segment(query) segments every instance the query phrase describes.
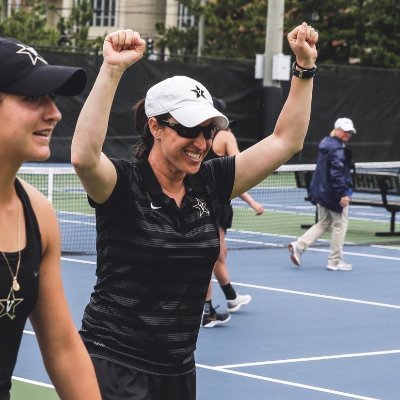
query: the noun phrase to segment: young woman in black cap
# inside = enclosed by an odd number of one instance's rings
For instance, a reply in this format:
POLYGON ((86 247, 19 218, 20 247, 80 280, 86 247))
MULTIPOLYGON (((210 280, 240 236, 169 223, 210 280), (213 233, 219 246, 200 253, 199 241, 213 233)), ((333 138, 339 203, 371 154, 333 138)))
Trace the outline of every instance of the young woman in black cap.
POLYGON ((296 57, 290 93, 272 135, 236 156, 219 158, 203 162, 216 131, 227 127, 228 119, 213 107, 211 95, 201 83, 184 76, 177 76, 163 80, 149 89, 144 100, 136 106, 136 125, 143 138, 137 150, 137 162, 110 158, 102 152, 112 103, 119 82, 125 70, 142 57, 146 45, 137 32, 122 29, 107 36, 103 46, 104 60, 96 81, 79 117, 72 144, 72 162, 89 196, 90 204, 96 208, 97 240, 97 282, 84 314, 81 334, 93 361, 104 400, 128 399, 133 400, 194 400, 196 396, 195 363, 194 355, 204 302, 213 267, 219 253, 219 235, 216 211, 219 206, 256 185, 302 148, 310 117, 312 90, 312 77, 315 73, 317 33, 304 22, 289 33, 288 38, 296 57))
POLYGON ((92 364, 86 350, 72 321, 62 287, 60 268, 60 234, 55 212, 48 200, 36 189, 16 176, 21 165, 27 161, 44 161, 50 156, 49 143, 54 127, 61 118, 61 114, 54 102, 54 95, 75 95, 81 92, 86 84, 86 72, 78 68, 50 65, 32 48, 11 39, 0 38, 0 159, 1 165, 0 188, 0 400, 10 399, 11 377, 15 366, 25 323, 29 316, 34 329, 48 373, 61 399, 77 400, 100 399, 100 394, 92 364))

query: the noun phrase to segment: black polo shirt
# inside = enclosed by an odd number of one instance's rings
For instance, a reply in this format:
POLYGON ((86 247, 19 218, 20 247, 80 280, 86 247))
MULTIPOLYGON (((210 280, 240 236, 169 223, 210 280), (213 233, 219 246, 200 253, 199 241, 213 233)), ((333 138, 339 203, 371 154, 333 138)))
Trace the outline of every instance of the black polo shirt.
POLYGON ((133 162, 124 160, 112 160, 117 170, 117 183, 109 199, 101 206, 89 199, 90 204, 96 209, 97 245, 97 281, 89 303, 85 310, 81 334, 92 356, 111 360, 119 364, 152 374, 177 375, 190 372, 195 368, 194 355, 204 302, 213 267, 219 253, 219 237, 216 210, 221 203, 228 203, 233 187, 235 169, 234 157, 225 157, 203 163, 198 173, 185 178, 186 193, 179 209, 175 201, 164 194, 147 160, 133 162))

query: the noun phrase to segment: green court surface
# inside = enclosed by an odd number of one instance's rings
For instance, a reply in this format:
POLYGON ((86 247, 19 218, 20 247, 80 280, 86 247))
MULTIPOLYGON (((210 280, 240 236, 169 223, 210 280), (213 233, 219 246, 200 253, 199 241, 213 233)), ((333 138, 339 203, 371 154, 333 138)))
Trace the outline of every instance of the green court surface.
POLYGON ((46 387, 37 385, 32 383, 24 382, 13 379, 12 383, 11 396, 11 400, 58 400, 59 398, 55 390, 51 388, 46 387))

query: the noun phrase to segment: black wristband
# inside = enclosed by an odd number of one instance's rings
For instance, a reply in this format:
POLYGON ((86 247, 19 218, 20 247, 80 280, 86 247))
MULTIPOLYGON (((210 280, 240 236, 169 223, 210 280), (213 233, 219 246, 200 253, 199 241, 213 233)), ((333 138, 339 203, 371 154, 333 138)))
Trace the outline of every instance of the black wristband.
POLYGON ((317 66, 315 65, 311 68, 309 69, 303 68, 298 65, 296 61, 294 61, 292 65, 291 72, 293 76, 297 77, 302 80, 305 79, 309 79, 314 77, 317 71, 317 66), (296 69, 296 67, 298 68, 300 69, 296 69))
POLYGON ((301 70, 309 71, 314 69, 315 68, 315 64, 312 68, 305 68, 301 66, 297 63, 297 60, 295 60, 295 66, 301 70))

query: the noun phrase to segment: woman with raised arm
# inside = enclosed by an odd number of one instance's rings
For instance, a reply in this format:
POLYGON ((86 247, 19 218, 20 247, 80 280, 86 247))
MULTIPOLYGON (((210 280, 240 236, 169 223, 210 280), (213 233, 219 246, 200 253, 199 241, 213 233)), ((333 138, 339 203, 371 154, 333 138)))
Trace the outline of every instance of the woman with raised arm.
POLYGON ((216 131, 227 127, 228 119, 213 107, 211 95, 201 83, 182 75, 163 80, 149 89, 144 100, 136 104, 136 125, 143 138, 136 151, 137 161, 110 159, 102 152, 112 103, 120 79, 125 71, 142 57, 145 45, 139 34, 130 30, 120 30, 106 36, 103 48, 104 59, 96 81, 79 117, 72 144, 72 162, 88 194, 90 203, 96 210, 97 240, 97 282, 84 314, 81 335, 93 360, 104 400, 125 398, 147 400, 194 400, 196 396, 194 353, 206 294, 213 267, 219 253, 219 235, 216 211, 218 207, 251 188, 270 174, 302 148, 310 117, 312 90, 312 77, 315 71, 317 33, 304 22, 289 33, 288 39, 296 57, 290 92, 273 133, 265 139, 238 155, 202 162, 210 148, 216 131))
POLYGON ((61 241, 58 223, 54 209, 45 196, 28 183, 16 176, 22 164, 27 161, 45 161, 50 155, 49 144, 54 128, 62 116, 54 101, 54 95, 71 96, 79 94, 85 87, 87 78, 84 70, 79 68, 49 65, 33 48, 12 39, 0 38, 0 161, 1 165, 0 186, 0 400, 9 400, 12 374, 15 366, 26 320, 30 319, 38 341, 46 369, 61 400, 101 400, 100 394, 91 360, 73 323, 62 287, 60 264, 61 241))

